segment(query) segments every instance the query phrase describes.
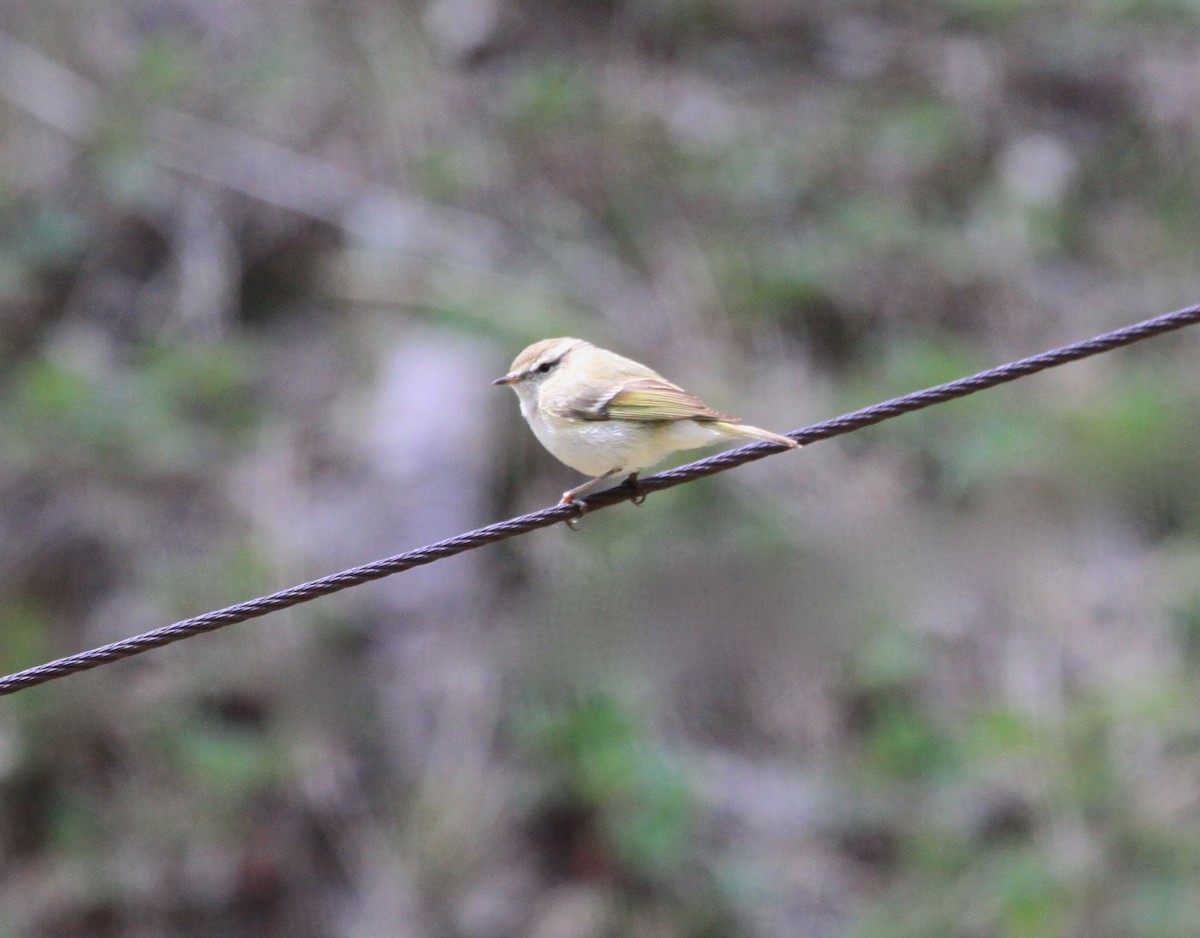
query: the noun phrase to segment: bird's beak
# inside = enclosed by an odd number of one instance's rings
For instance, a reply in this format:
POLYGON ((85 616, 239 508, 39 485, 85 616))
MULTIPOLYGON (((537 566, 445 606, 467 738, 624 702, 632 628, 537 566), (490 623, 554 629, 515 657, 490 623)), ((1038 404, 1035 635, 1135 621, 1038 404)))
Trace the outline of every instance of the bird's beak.
POLYGON ((491 383, 496 386, 503 385, 510 385, 516 383, 518 379, 515 375, 509 374, 496 379, 491 383))

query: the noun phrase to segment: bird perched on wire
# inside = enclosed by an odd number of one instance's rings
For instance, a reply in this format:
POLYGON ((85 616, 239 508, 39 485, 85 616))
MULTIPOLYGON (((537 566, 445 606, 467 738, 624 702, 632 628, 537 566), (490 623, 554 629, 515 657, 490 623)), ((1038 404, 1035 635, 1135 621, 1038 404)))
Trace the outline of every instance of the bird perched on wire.
POLYGON ((544 339, 527 347, 515 359, 508 373, 492 383, 511 386, 520 400, 521 411, 539 442, 562 463, 594 478, 564 493, 560 503, 571 503, 596 490, 628 480, 635 484, 639 473, 676 452, 724 442, 764 441, 795 449, 801 444, 785 436, 741 423, 738 418, 714 410, 643 364, 574 337, 544 339))

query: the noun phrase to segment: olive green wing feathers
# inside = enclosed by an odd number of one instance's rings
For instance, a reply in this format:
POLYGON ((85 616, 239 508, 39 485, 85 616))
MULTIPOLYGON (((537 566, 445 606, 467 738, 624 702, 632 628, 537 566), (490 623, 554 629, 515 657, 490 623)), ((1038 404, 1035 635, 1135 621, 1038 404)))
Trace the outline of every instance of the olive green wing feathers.
POLYGON ((665 380, 653 378, 635 378, 624 382, 617 391, 591 402, 582 403, 572 415, 578 418, 596 420, 609 419, 656 422, 690 419, 701 421, 716 421, 737 422, 737 418, 713 410, 696 397, 665 380))

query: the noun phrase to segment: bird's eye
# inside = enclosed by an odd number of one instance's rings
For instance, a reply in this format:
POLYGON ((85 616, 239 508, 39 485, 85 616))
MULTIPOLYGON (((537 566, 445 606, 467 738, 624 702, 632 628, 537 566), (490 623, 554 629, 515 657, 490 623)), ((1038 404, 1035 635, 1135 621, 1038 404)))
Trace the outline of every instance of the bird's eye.
POLYGON ((548 374, 558 362, 544 362, 535 369, 535 371, 540 374, 548 374))

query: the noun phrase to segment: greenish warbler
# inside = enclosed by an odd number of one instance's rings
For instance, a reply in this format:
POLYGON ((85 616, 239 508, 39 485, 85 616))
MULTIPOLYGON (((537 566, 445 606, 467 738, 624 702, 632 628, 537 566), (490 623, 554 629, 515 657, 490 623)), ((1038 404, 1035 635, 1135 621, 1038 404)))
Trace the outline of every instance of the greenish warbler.
POLYGON ((619 483, 624 476, 636 484, 637 475, 675 452, 727 441, 765 441, 796 449, 800 444, 787 437, 738 422, 738 418, 714 410, 646 366, 577 338, 563 337, 542 340, 529 346, 516 357, 509 372, 492 383, 511 386, 520 400, 521 411, 539 442, 562 463, 594 478, 562 494, 562 503, 570 503, 597 489, 619 483))

